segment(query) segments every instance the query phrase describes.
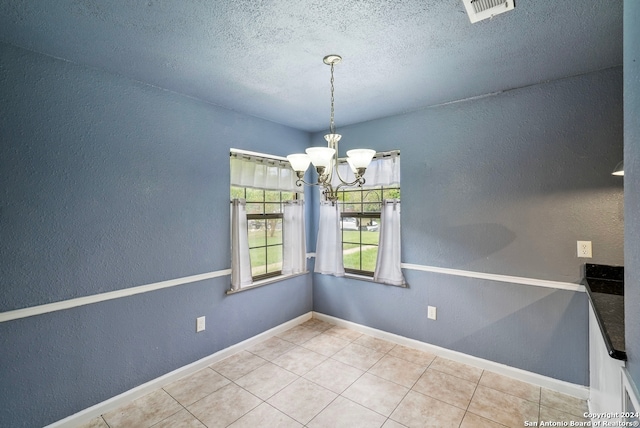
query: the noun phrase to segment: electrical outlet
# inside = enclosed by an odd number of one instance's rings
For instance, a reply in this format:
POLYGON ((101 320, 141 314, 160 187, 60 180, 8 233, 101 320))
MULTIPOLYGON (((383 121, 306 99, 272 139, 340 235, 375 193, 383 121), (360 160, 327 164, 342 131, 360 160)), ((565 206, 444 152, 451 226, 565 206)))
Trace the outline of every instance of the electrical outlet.
POLYGON ((577 241, 577 257, 582 258, 592 258, 592 245, 591 241, 577 241))
POLYGON ((436 320, 436 307, 432 306, 428 306, 428 319, 436 320))
POLYGON ((198 317, 196 320, 196 332, 200 332, 205 330, 205 316, 201 316, 203 317, 198 317))

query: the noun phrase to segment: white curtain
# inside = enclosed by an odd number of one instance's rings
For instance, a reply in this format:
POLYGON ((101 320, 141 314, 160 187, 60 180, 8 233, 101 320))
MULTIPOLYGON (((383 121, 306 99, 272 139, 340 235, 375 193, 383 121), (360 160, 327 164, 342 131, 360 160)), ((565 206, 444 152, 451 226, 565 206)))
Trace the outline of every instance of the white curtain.
MULTIPOLYGON (((400 151, 392 151, 390 152, 378 152, 365 172, 364 177, 366 181, 363 187, 374 186, 388 186, 400 184, 400 151)), ((356 178, 346 161, 341 160, 338 169, 342 178, 347 182, 351 182, 356 178)), ((337 186, 340 182, 335 172, 332 178, 332 185, 337 186)))
POLYGON ((233 199, 231 205, 231 215, 232 223, 231 228, 232 262, 231 289, 235 291, 252 284, 252 277, 248 238, 246 208, 244 199, 233 199))
POLYGON ((289 201, 284 205, 283 212, 283 228, 284 232, 283 241, 283 257, 282 274, 294 274, 301 273, 306 271, 306 241, 304 215, 304 201, 300 200, 289 201))
POLYGON ((231 186, 247 187, 261 189, 300 192, 304 190, 300 187, 295 185, 297 178, 288 161, 259 155, 232 151, 230 154, 230 182, 231 186))
POLYGON ((338 276, 344 276, 344 270, 340 224, 340 215, 338 209, 338 205, 327 201, 321 201, 319 209, 319 226, 316 250, 315 273, 328 274, 338 276))
POLYGON ((396 199, 384 200, 382 205, 379 238, 379 243, 376 266, 374 274, 374 281, 390 285, 403 286, 406 284, 401 269, 401 238, 400 215, 400 200, 396 199))

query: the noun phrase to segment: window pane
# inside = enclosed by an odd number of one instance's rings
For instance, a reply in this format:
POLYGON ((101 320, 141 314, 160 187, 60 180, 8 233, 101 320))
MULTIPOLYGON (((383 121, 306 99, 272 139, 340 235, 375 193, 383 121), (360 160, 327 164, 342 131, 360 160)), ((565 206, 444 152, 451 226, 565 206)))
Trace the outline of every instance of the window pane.
POLYGON ((245 198, 245 195, 244 188, 231 186, 231 190, 230 195, 231 195, 231 199, 236 199, 236 198, 240 199, 241 198, 245 198))
POLYGON ((265 247, 259 247, 261 248, 250 249, 250 255, 252 271, 252 276, 267 274, 266 256, 265 247))
POLYGON ((378 250, 378 246, 364 246, 361 253, 362 263, 362 270, 365 271, 374 272, 375 270, 376 263, 378 250))
POLYGON ((261 214, 263 213, 264 205, 261 203, 251 203, 247 202, 246 204, 246 208, 247 214, 261 214))
POLYGON ((282 245, 278 245, 274 246, 270 246, 266 248, 267 254, 267 272, 273 272, 282 270, 282 253, 283 249, 282 245))
POLYGON ((377 189, 379 190, 370 190, 366 192, 365 193, 364 198, 364 202, 381 202, 383 193, 382 190, 377 189))
POLYGON ((269 203, 265 204, 265 213, 271 214, 272 213, 281 213, 281 204, 279 203, 269 203))
POLYGON ((347 269, 360 270, 360 255, 361 251, 360 246, 352 246, 352 248, 347 248, 346 243, 343 249, 343 258, 344 268, 347 269))
POLYGON ((362 192, 361 190, 357 190, 355 191, 345 191, 344 194, 344 201, 347 202, 361 202, 362 200, 362 192))
POLYGON ((280 200, 280 191, 272 191, 266 190, 265 193, 265 201, 270 202, 279 202, 280 200))
POLYGON ((373 244, 377 245, 379 236, 379 218, 360 218, 360 229, 362 232, 362 243, 367 244, 373 244))
POLYGON ((400 189, 398 188, 392 188, 388 189, 384 189, 384 199, 399 199, 401 198, 400 189))
POLYGON ((246 201, 249 202, 262 202, 264 199, 264 192, 263 190, 247 188, 246 191, 246 201))
POLYGON ((282 192, 281 198, 282 196, 282 201, 287 201, 296 199, 295 198, 295 193, 293 192, 282 192))
POLYGON ((249 247, 251 248, 258 247, 266 245, 266 238, 267 232, 265 228, 267 223, 263 220, 249 220, 249 227, 248 231, 249 247))
POLYGON ((282 244, 282 219, 270 219, 266 221, 267 225, 266 243, 269 245, 278 244, 282 244))
POLYGON ((340 226, 343 232, 343 241, 346 240, 345 234, 347 234, 350 239, 357 239, 357 241, 350 241, 353 242, 360 242, 359 238, 351 238, 351 234, 347 232, 354 231, 359 231, 360 219, 353 217, 341 216, 341 222, 340 226))
POLYGON ((381 210, 381 202, 374 202, 372 203, 364 203, 363 206, 363 212, 369 213, 374 212, 380 212, 381 210))

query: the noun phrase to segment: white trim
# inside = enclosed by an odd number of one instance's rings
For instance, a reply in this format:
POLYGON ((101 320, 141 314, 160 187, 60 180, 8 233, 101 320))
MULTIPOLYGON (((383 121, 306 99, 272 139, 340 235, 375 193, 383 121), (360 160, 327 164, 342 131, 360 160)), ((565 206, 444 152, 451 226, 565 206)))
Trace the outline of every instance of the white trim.
POLYGON ((312 318, 312 311, 236 344, 221 350, 211 355, 175 370, 104 401, 49 425, 45 428, 57 428, 76 427, 147 394, 198 371, 267 339, 298 325, 312 318))
POLYGON ((110 292, 97 294, 41 305, 8 311, 0 313, 0 322, 4 322, 22 318, 44 314, 45 313, 58 311, 109 300, 125 297, 157 290, 191 283, 223 276, 231 275, 231 268, 217 271, 175 279, 158 282, 150 284, 123 289, 110 292))
MULTIPOLYGON (((47 313, 124 297, 204 280, 224 276, 231 274, 231 268, 217 271, 180 278, 98 294, 41 305, 3 312, 0 313, 0 323, 13 320, 47 313)), ((481 279, 527 285, 581 292, 587 291, 583 285, 577 284, 531 278, 502 275, 422 265, 402 263, 401 268, 406 269, 437 273, 481 279)), ((314 258, 316 253, 307 253, 306 258, 314 258)))
MULTIPOLYGON (((581 292, 586 292, 585 286, 580 284, 523 277, 511 276, 499 274, 487 273, 431 266, 407 263, 401 263, 401 268, 409 270, 413 270, 473 278, 527 285, 581 292)), ((314 258, 316 253, 307 253, 307 258, 314 258)))
POLYGON ((226 291, 226 294, 229 295, 235 294, 244 291, 256 288, 289 279, 299 276, 306 275, 310 273, 308 270, 306 271, 297 273, 280 275, 257 281, 251 284, 252 285, 245 286, 236 290, 230 289, 226 291))
POLYGON ((579 284, 531 278, 511 276, 505 275, 479 272, 462 270, 429 266, 405 263, 401 263, 401 267, 405 269, 430 272, 481 279, 527 285, 550 288, 567 290, 579 292, 586 292, 585 286, 579 284))
POLYGON ((589 399, 589 387, 575 384, 520 369, 437 346, 373 328, 313 311, 313 317, 323 321, 347 328, 394 343, 431 353, 435 355, 493 372, 555 391, 583 399, 589 399))

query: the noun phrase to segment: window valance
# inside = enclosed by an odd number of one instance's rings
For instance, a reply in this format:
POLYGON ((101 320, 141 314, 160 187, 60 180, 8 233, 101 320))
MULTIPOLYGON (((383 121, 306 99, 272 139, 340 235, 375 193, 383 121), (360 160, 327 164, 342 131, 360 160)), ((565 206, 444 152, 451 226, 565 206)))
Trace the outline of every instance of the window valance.
MULTIPOLYGON (((364 175, 366 182, 363 187, 366 188, 369 186, 388 186, 400 184, 400 151, 396 151, 380 152, 376 153, 371 163, 367 169, 364 175)), ((345 159, 340 159, 338 169, 342 178, 349 182, 356 179, 345 159)), ((340 183, 335 173, 331 183, 336 186, 340 183)))
POLYGON ((286 158, 279 158, 258 153, 244 151, 235 149, 231 149, 230 156, 230 176, 231 186, 245 187, 293 192, 300 192, 304 190, 300 187, 296 185, 296 174, 291 168, 286 158))

